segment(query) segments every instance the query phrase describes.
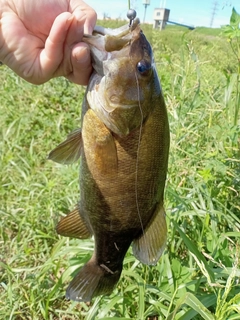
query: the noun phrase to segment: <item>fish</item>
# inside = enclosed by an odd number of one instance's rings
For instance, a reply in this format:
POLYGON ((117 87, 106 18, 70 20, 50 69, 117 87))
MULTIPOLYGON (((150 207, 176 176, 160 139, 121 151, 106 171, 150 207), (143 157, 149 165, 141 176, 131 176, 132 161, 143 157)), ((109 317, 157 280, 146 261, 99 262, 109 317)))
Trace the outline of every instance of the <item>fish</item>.
POLYGON ((170 138, 167 111, 160 83, 155 66, 152 47, 141 29, 139 18, 135 18, 131 24, 115 29, 96 27, 92 35, 84 35, 83 41, 89 45, 92 58, 93 71, 88 84, 82 106, 81 128, 68 135, 67 139, 50 152, 49 159, 59 163, 70 164, 80 159, 80 200, 75 209, 60 220, 56 228, 58 235, 82 239, 94 237, 94 254, 71 281, 66 291, 66 298, 76 301, 91 301, 95 296, 111 294, 118 282, 121 275, 125 255, 131 245, 134 256, 143 264, 156 265, 165 248, 167 239, 167 229, 164 205, 164 192, 167 173, 170 138))

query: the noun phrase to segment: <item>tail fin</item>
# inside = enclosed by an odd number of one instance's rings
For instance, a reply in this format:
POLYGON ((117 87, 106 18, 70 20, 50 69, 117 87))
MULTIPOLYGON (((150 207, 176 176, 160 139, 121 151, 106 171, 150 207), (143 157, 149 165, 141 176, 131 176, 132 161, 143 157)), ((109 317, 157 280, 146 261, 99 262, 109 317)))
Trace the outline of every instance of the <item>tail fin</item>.
POLYGON ((84 302, 90 301, 93 297, 105 294, 109 294, 112 292, 120 277, 122 269, 122 266, 114 272, 110 270, 107 266, 103 265, 97 265, 93 257, 80 271, 74 278, 70 283, 67 289, 66 294, 66 298, 76 301, 86 301, 84 302))

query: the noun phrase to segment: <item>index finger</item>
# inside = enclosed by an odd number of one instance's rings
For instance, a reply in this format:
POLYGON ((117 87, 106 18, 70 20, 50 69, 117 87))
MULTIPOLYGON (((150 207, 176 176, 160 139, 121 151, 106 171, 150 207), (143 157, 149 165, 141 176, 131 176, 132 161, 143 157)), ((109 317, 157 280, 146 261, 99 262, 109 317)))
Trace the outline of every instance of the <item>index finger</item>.
POLYGON ((83 16, 83 12, 85 14, 84 33, 89 34, 91 34, 95 26, 97 18, 97 15, 94 9, 87 5, 84 1, 76 0, 70 0, 70 9, 77 20, 81 21, 83 16))

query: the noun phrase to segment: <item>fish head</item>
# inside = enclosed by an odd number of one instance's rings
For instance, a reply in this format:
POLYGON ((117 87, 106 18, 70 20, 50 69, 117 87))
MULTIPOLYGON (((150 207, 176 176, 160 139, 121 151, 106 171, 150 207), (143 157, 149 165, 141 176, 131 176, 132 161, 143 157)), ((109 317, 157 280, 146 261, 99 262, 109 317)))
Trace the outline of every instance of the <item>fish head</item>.
POLYGON ((151 46, 147 40, 140 27, 139 19, 135 19, 131 26, 126 25, 117 29, 107 29, 97 26, 92 36, 84 36, 83 41, 89 44, 92 57, 94 71, 90 80, 87 92, 87 100, 90 107, 110 130, 121 136, 126 136, 133 130, 139 127, 150 113, 157 95, 161 94, 161 90, 154 63, 153 54, 151 46))

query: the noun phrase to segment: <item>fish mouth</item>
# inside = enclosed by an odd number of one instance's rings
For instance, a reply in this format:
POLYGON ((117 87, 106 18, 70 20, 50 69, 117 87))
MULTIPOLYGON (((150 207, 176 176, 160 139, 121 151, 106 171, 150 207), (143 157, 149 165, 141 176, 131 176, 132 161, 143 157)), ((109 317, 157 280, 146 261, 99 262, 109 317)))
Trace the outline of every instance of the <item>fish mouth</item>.
POLYGON ((125 35, 130 31, 128 30, 133 31, 140 23, 140 22, 139 18, 135 18, 131 24, 131 25, 128 24, 115 29, 105 28, 101 26, 95 26, 94 31, 93 29, 93 34, 95 33, 103 35, 107 35, 118 36, 118 37, 122 35, 123 36, 125 35))
MULTIPOLYGON (((116 58, 120 58, 123 56, 122 49, 128 50, 128 44, 138 37, 140 32, 140 21, 137 17, 130 26, 128 24, 123 26, 116 29, 105 28, 100 26, 95 27, 92 35, 84 34, 82 41, 89 45, 92 58, 92 64, 94 69, 99 75, 104 76, 106 72, 103 67, 104 61, 108 61, 112 60, 116 58)), ((126 51, 125 56, 128 55, 126 51)))
POLYGON ((84 33, 82 41, 90 45, 90 47, 92 46, 100 50, 108 52, 117 51, 121 50, 131 39, 132 38, 131 33, 139 26, 140 22, 140 21, 137 17, 132 23, 129 27, 129 25, 125 25, 116 29, 105 28, 101 26, 95 26, 94 30, 92 35, 85 34, 84 33))

